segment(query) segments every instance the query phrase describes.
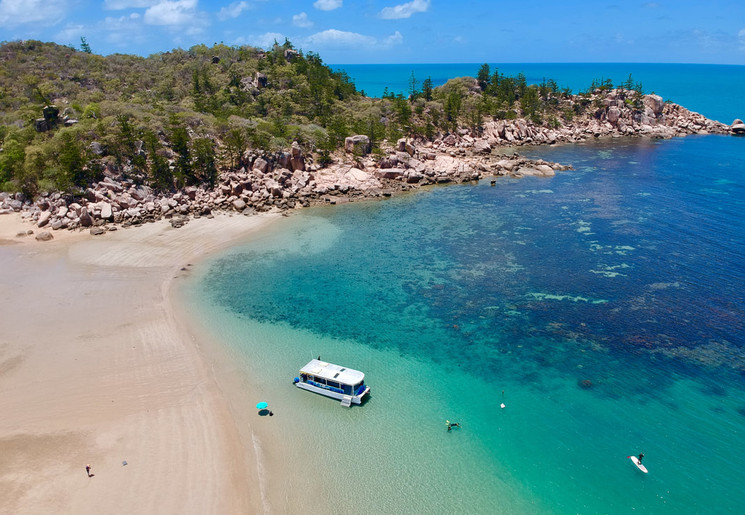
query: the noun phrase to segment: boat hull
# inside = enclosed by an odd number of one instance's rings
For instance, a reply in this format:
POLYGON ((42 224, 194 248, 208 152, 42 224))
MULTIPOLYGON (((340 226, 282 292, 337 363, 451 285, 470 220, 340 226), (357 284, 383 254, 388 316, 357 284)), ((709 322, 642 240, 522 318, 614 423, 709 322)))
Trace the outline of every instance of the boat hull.
MULTIPOLYGON (((302 389, 341 401, 347 395, 311 385, 303 382, 295 383, 297 387, 302 389)), ((351 397, 351 402, 358 405, 361 403, 365 396, 369 394, 370 389, 367 385, 364 391, 360 395, 348 396, 351 397)))

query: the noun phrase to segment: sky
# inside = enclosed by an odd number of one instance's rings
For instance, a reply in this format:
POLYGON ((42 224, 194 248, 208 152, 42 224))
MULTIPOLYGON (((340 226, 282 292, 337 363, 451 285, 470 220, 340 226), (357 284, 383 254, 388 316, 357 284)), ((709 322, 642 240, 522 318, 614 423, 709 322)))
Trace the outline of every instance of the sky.
POLYGON ((306 0, 0 0, 0 41, 35 39, 79 47, 84 36, 94 53, 106 55, 113 53, 146 55, 201 44, 249 45, 266 48, 287 38, 300 50, 317 52, 328 64, 407 63, 649 62, 733 64, 745 65, 745 0, 562 0, 465 0, 306 0))

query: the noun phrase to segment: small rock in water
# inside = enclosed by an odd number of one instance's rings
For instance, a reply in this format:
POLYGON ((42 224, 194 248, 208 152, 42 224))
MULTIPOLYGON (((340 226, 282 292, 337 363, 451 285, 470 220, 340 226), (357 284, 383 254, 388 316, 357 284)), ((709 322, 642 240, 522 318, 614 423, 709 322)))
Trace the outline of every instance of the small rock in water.
POLYGON ((583 379, 585 380, 580 380, 578 383, 581 389, 589 389, 593 387, 594 386, 592 382, 588 379, 583 379))

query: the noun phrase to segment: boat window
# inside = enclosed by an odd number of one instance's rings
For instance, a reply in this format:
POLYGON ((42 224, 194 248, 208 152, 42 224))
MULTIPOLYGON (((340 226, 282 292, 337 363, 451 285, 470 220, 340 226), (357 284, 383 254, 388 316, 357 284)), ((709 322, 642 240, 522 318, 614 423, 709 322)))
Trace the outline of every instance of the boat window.
POLYGON ((361 381, 361 382, 356 385, 355 384, 354 391, 355 395, 359 395, 365 390, 364 381, 361 381))
POLYGON ((334 387, 335 388, 339 388, 340 386, 341 385, 337 382, 333 381, 327 381, 328 386, 334 387))
POLYGON ((352 393, 352 386, 350 385, 344 384, 343 387, 344 394, 349 395, 353 394, 352 393))

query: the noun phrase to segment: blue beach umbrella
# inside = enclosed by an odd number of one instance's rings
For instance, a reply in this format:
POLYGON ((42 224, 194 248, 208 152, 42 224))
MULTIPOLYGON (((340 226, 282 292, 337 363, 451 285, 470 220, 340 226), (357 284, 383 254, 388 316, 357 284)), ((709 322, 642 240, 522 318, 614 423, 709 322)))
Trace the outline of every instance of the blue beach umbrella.
POLYGON ((259 402, 256 406, 256 408, 260 410, 265 409, 268 407, 268 403, 266 402, 259 402))

